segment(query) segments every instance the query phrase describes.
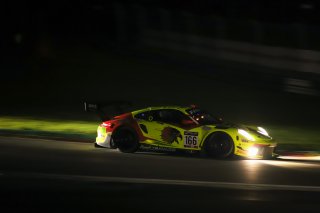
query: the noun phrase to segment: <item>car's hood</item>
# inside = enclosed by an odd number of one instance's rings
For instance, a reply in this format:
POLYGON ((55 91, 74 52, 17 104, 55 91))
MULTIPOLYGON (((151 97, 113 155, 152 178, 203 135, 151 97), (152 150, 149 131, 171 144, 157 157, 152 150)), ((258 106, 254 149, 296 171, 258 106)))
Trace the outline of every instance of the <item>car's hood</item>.
POLYGON ((266 140, 271 139, 272 139, 272 137, 262 133, 258 128, 257 126, 248 125, 242 124, 233 123, 229 122, 224 122, 224 123, 212 125, 208 125, 209 127, 217 129, 228 129, 232 128, 236 130, 241 129, 245 130, 246 131, 256 137, 262 139, 266 140))

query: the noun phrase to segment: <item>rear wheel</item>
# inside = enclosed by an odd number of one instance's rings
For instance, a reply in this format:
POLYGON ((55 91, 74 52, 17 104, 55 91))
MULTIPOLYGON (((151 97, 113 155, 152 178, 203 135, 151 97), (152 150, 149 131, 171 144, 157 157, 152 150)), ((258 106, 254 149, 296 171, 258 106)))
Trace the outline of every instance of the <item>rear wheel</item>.
POLYGON ((135 131, 130 128, 126 127, 120 127, 120 128, 116 130, 112 136, 112 140, 115 146, 122 152, 127 153, 131 153, 136 152, 139 148, 139 140, 137 135, 135 131))
POLYGON ((201 151, 205 156, 219 158, 227 158, 233 156, 234 150, 234 143, 231 137, 227 134, 223 132, 217 132, 208 136, 204 143, 204 144, 201 151))

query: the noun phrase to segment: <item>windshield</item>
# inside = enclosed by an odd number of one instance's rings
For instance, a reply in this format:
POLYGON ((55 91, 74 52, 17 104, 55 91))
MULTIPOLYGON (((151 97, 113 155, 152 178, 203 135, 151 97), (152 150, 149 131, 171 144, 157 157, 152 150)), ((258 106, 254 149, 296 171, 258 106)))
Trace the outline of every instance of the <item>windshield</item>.
POLYGON ((192 108, 185 111, 195 120, 201 125, 222 124, 220 123, 224 123, 223 122, 222 118, 221 118, 214 116, 208 112, 204 110, 197 108, 192 108))

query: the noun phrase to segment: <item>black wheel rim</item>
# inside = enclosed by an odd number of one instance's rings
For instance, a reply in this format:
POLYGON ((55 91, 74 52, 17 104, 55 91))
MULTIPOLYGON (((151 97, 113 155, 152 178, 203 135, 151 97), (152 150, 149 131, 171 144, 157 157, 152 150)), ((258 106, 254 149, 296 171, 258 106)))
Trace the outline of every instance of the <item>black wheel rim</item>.
POLYGON ((136 142, 134 134, 131 131, 127 130, 122 130, 122 131, 117 133, 114 138, 114 143, 121 149, 126 150, 130 149, 136 145, 136 142))
POLYGON ((230 141, 224 140, 225 141, 220 141, 213 143, 214 147, 214 151, 217 156, 222 156, 227 155, 230 151, 230 150, 232 147, 230 141))
POLYGON ((207 143, 207 151, 209 155, 216 157, 227 157, 231 152, 233 148, 233 142, 228 139, 227 136, 223 135, 213 135, 210 139, 209 143, 207 143))

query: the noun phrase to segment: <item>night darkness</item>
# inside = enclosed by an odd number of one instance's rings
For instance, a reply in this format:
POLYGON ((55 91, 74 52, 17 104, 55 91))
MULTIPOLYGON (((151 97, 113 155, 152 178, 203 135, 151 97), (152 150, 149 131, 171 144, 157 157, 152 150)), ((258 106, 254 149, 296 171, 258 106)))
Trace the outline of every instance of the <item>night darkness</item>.
MULTIPOLYGON (((7 0, 0 3, 1 24, 0 29, 0 196, 5 212, 25 211, 31 212, 97 212, 113 210, 124 211, 154 212, 207 210, 214 211, 256 210, 294 212, 299 208, 305 211, 319 209, 320 93, 320 1, 312 0, 133 0, 29 1, 7 0), (97 136, 97 127, 101 122, 101 117, 84 110, 84 103, 130 103, 127 108, 122 110, 127 112, 152 106, 197 106, 212 113, 222 125, 203 124, 200 132, 192 132, 194 128, 180 130, 164 122, 167 127, 155 130, 161 133, 160 138, 166 142, 165 150, 169 150, 170 144, 182 145, 185 137, 199 148, 216 150, 217 144, 205 146, 198 138, 206 136, 202 133, 215 128, 222 132, 216 140, 225 139, 224 131, 234 128, 237 134, 249 133, 239 128, 246 125, 266 128, 273 138, 260 132, 260 136, 278 142, 277 151, 285 156, 291 154, 311 158, 260 160, 236 159, 203 159, 191 150, 171 154, 141 152, 135 153, 121 153, 117 150, 99 149, 92 145, 97 136)), ((121 118, 128 118, 147 135, 149 122, 155 122, 159 127, 164 124, 150 116, 141 127, 136 121, 145 117, 138 118, 129 113, 121 118)), ((248 138, 234 145, 232 137, 227 137, 230 155, 237 154, 234 147, 245 152, 240 146, 253 141, 248 138)), ((134 129, 124 129, 127 137, 123 139, 120 131, 118 141, 135 138, 134 129)), ((189 116, 186 124, 201 125, 189 116)), ((274 146, 270 145, 268 154, 272 154, 274 146)), ((114 124, 104 123, 111 130, 114 124)), ((257 152, 265 149, 258 144, 257 152)), ((135 149, 140 145, 137 138, 135 149)), ((114 117, 108 114, 103 119, 114 117)))
MULTIPOLYGON (((306 87, 307 92, 302 91, 297 93, 318 94, 319 69, 317 56, 320 45, 318 41, 319 29, 318 3, 314 1, 218 1, 124 1, 82 1, 77 3, 65 1, 30 2, 10 1, 3 4, 4 16, 1 37, 1 79, 3 91, 7 91, 3 97, 4 102, 26 105, 44 103, 53 104, 59 102, 78 103, 86 99, 113 99, 124 99, 137 96, 138 102, 149 105, 146 100, 152 100, 150 104, 170 103, 175 96, 180 96, 181 104, 198 101, 207 105, 206 101, 191 97, 189 101, 185 92, 181 94, 183 78, 178 77, 189 75, 218 81, 219 87, 211 90, 218 90, 223 83, 233 84, 235 91, 237 86, 281 92, 293 81, 293 87, 306 87), (167 93, 167 100, 160 89, 166 81, 175 84, 167 93), (298 51, 299 49, 312 51, 304 57, 298 51), (146 89, 153 80, 158 87, 154 89, 146 89), (246 53, 250 59, 239 58, 246 53), (299 65, 292 64, 295 60, 302 61, 299 65), (259 59, 254 58, 258 48, 259 59), (290 55, 291 50, 296 51, 295 55, 290 55)), ((188 86, 187 90, 196 93, 202 90, 210 90, 207 85, 196 85, 193 89, 188 86)))
MULTIPOLYGON (((132 99, 141 105, 173 103, 184 104, 199 102, 209 107, 215 106, 224 113, 229 113, 224 106, 234 102, 220 93, 234 94, 239 86, 247 90, 265 91, 270 96, 280 93, 284 95, 296 94, 291 101, 301 102, 300 98, 313 99, 319 95, 319 56, 320 44, 318 40, 320 32, 318 11, 320 6, 314 1, 218 1, 135 1, 124 0, 120 1, 81 1, 76 3, 65 1, 30 2, 10 1, 2 4, 3 13, 1 40, 1 82, 4 106, 10 108, 12 104, 19 106, 31 107, 46 103, 50 106, 62 104, 77 105, 87 99, 97 100, 114 99, 132 99), (215 101, 206 101, 212 96, 206 92, 204 100, 198 96, 203 91, 219 91, 215 101), (193 78, 198 83, 183 83, 193 78)), ((235 95, 235 102, 242 104, 242 97, 235 95)), ((257 107, 257 96, 249 98, 257 107)), ((280 101, 277 105, 281 105, 281 97, 275 97, 280 101)))
MULTIPOLYGON (((223 91, 222 87, 228 88, 226 94, 232 94, 240 87, 249 90, 263 90, 271 96, 287 90, 298 90, 298 98, 313 98, 318 95, 319 70, 317 57, 320 46, 318 39, 320 32, 319 28, 318 3, 314 1, 197 1, 123 1, 82 1, 78 2, 60 1, 33 2, 25 1, 9 1, 4 3, 1 36, 1 79, 2 91, 6 91, 2 101, 6 103, 29 106, 43 104, 55 105, 59 103, 78 104, 86 99, 98 100, 111 99, 131 99, 143 105, 171 103, 186 104, 196 102, 221 109, 226 112, 223 102, 233 102, 218 94, 214 101, 207 101, 212 96, 201 91, 223 91), (205 80, 203 84, 191 83, 184 89, 188 76, 196 76, 195 81, 199 82, 205 80), (299 50, 308 50, 305 56, 299 50), (243 55, 248 55, 248 59, 242 59, 243 55), (298 66, 292 63, 300 60, 298 66)), ((242 97, 235 97, 235 102, 241 103, 242 97)), ((250 99, 257 106, 257 101, 250 99)))

